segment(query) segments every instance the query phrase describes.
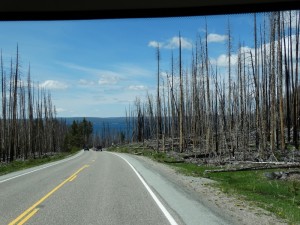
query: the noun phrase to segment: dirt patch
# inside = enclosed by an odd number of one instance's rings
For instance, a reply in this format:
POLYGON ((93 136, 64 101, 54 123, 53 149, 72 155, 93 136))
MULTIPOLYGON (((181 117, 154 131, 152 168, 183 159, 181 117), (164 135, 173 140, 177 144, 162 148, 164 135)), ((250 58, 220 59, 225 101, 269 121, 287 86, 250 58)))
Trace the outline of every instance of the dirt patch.
POLYGON ((179 173, 171 166, 156 162, 146 157, 142 156, 134 156, 157 170, 170 181, 185 188, 186 190, 190 192, 202 203, 214 211, 221 213, 225 217, 232 221, 236 224, 243 225, 255 225, 260 224, 269 225, 280 225, 287 224, 286 222, 278 218, 273 214, 265 210, 254 205, 254 203, 249 202, 245 201, 242 197, 238 196, 230 196, 224 193, 218 188, 211 185, 214 181, 209 179, 197 177, 186 176, 179 173))

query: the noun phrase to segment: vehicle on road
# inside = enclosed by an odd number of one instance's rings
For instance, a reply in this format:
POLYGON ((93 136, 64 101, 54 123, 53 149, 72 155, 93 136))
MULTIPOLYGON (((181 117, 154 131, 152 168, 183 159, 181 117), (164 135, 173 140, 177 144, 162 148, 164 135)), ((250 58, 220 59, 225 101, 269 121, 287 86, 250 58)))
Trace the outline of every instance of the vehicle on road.
POLYGON ((96 146, 96 151, 102 151, 102 147, 103 146, 100 145, 96 146))
POLYGON ((84 151, 89 151, 89 147, 88 146, 84 146, 83 150, 84 148, 84 151))

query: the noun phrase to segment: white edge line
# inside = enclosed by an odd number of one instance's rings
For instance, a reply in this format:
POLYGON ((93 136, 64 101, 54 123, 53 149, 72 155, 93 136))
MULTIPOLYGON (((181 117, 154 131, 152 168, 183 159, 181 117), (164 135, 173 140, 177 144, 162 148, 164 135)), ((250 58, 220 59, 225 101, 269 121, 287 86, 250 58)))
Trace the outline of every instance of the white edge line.
POLYGON ((13 179, 29 174, 45 169, 49 167, 54 166, 61 163, 66 162, 75 158, 76 158, 80 155, 78 152, 78 154, 72 157, 62 160, 58 161, 59 162, 51 163, 51 164, 38 169, 37 169, 27 172, 11 177, 4 180, 2 180, 1 179, 0 184, 13 179))
POLYGON ((137 171, 128 160, 121 156, 117 154, 113 153, 111 153, 123 159, 132 169, 135 172, 137 176, 145 187, 160 209, 168 220, 171 225, 178 225, 174 218, 172 216, 164 206, 151 189, 145 181, 137 171))

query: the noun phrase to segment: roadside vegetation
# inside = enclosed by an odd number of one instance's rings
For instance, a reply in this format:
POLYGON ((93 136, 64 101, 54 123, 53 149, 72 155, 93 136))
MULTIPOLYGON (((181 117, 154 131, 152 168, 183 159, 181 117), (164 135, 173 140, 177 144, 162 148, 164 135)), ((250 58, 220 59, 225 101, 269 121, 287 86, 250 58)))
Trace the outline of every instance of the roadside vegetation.
POLYGON ((64 159, 73 155, 77 153, 80 149, 78 148, 74 148, 68 152, 65 152, 57 153, 53 155, 44 155, 43 157, 34 159, 20 160, 16 160, 12 162, 8 163, 0 163, 0 176, 3 175, 13 172, 19 171, 25 169, 26 169, 48 163, 64 159))
POLYGON ((23 154, 22 157, 16 158, 15 160, 11 161, 0 160, 0 176, 8 173, 17 171, 41 165, 43 164, 60 160, 70 156, 76 153, 81 150, 83 146, 90 146, 90 136, 93 130, 92 124, 84 118, 80 122, 74 120, 71 126, 67 126, 63 144, 62 146, 63 150, 62 151, 50 152, 52 151, 43 152, 43 154, 35 154, 29 155, 25 158, 23 154))
POLYGON ((110 151, 126 153, 148 157, 158 162, 167 164, 177 170, 178 172, 188 176, 201 177, 209 178, 218 182, 216 184, 212 184, 229 195, 233 195, 241 199, 248 201, 252 204, 265 209, 273 213, 280 218, 287 220, 289 224, 300 224, 300 179, 282 180, 271 180, 267 178, 265 174, 277 171, 289 171, 289 169, 265 169, 257 170, 226 172, 206 173, 206 171, 225 168, 222 166, 211 165, 205 164, 199 165, 185 161, 179 157, 176 153, 166 152, 158 152, 146 147, 144 147, 140 144, 129 144, 127 145, 114 146, 107 149, 110 151))

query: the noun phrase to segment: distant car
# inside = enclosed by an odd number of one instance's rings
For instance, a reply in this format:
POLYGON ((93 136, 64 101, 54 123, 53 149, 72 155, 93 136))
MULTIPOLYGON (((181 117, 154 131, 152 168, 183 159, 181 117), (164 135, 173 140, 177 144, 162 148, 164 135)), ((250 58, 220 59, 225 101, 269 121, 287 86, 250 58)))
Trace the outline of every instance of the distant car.
POLYGON ((102 151, 102 145, 101 147, 100 145, 96 147, 96 151, 102 151))
POLYGON ((84 151, 89 151, 89 147, 85 146, 84 149, 84 151))

